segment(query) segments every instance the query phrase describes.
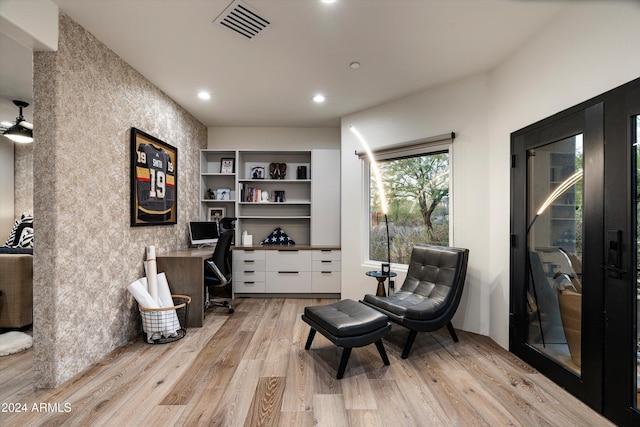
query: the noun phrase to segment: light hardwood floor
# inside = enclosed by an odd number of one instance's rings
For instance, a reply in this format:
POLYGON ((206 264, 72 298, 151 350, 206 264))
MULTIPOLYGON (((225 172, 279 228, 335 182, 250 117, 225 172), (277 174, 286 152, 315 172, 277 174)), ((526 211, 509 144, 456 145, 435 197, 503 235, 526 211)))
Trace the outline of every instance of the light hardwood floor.
POLYGON ((31 374, 33 350, 0 358, 0 409, 16 411, 15 403, 27 411, 20 413, 0 412, 0 426, 46 425, 85 426, 368 426, 604 426, 613 425, 487 337, 459 331, 460 343, 453 343, 446 330, 419 334, 408 360, 399 359, 407 331, 395 326, 383 341, 392 364, 384 366, 374 345, 353 350, 343 380, 335 379, 340 351, 318 333, 309 351, 303 350, 310 327, 299 318, 305 306, 330 303, 334 300, 286 299, 243 299, 235 301, 236 312, 230 315, 223 309, 208 309, 204 328, 191 328, 182 340, 166 345, 148 345, 139 338, 114 351, 94 366, 54 390, 34 390, 31 374))

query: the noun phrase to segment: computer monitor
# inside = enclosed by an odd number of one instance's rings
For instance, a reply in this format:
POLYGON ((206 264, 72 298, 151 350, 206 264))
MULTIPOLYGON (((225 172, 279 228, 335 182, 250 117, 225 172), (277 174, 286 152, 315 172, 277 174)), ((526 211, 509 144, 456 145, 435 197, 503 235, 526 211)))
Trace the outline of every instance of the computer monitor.
POLYGON ((212 221, 210 222, 190 222, 189 227, 191 246, 195 246, 198 247, 214 245, 217 243, 219 235, 218 228, 218 223, 212 221))

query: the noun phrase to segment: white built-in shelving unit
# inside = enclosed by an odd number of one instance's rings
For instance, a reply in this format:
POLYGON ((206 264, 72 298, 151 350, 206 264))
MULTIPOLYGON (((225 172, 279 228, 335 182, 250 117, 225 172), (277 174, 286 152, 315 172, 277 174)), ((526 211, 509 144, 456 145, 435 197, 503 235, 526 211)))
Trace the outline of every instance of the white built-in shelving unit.
POLYGON ((295 150, 281 151, 231 150, 201 149, 200 161, 200 220, 211 220, 210 208, 217 212, 223 207, 225 216, 237 217, 235 243, 241 243, 240 237, 244 231, 253 236, 253 243, 258 244, 277 227, 281 228, 299 245, 339 245, 339 201, 340 195, 339 168, 339 150, 295 150), (286 164, 286 173, 278 178, 270 175, 271 164, 286 164), (221 166, 224 159, 233 159, 233 171, 221 174, 221 166), (207 194, 216 194, 212 200, 207 194))

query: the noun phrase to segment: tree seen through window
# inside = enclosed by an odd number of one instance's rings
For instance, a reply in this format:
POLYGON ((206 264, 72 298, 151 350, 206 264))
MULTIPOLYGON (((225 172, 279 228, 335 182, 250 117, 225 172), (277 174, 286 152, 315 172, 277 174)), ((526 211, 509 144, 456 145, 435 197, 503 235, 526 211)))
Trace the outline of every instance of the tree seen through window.
MULTIPOLYGON (((431 153, 416 157, 378 161, 388 206, 388 217, 391 252, 390 257, 392 263, 408 264, 413 246, 422 243, 448 246, 449 242, 449 152, 431 153)), ((386 227, 384 215, 381 211, 376 179, 373 173, 370 173, 370 220, 369 259, 382 262, 388 260, 386 227)))

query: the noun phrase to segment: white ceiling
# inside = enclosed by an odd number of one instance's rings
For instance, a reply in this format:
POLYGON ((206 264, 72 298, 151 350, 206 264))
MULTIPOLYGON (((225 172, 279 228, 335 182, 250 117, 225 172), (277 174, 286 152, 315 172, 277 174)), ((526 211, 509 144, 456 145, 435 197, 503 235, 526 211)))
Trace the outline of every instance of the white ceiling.
MULTIPOLYGON (((566 6, 566 2, 529 0, 338 0, 330 5, 317 0, 243 0, 273 24, 251 42, 212 22, 230 5, 231 0, 53 0, 60 8, 158 87, 207 126, 297 126, 310 127, 339 126, 339 117, 438 85, 490 70, 514 52, 566 6), (319 91, 327 97, 323 104, 314 104, 310 98, 319 91), (198 100, 197 93, 202 90, 210 91, 213 97, 207 101, 198 100), (359 69, 351 69, 349 65, 353 60, 362 63, 359 69)), ((6 57, 17 54, 1 36, 0 41, 0 98, 20 97, 29 100, 34 97, 17 89, 32 72, 10 68, 6 57)), ((9 120, 14 120, 17 112, 15 107, 9 120)))

